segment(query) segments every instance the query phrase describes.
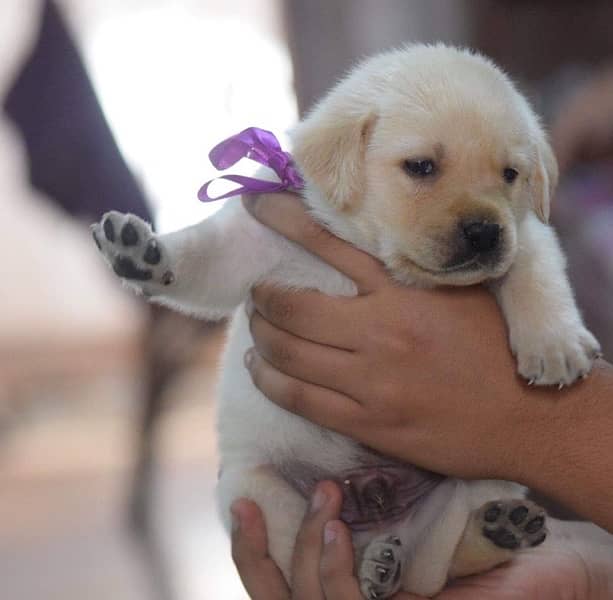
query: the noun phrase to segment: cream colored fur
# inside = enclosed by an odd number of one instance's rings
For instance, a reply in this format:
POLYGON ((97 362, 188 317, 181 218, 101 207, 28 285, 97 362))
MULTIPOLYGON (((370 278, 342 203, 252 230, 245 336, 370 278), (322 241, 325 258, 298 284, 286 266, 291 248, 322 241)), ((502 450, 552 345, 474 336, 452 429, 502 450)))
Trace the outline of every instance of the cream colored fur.
MULTIPOLYGON (((294 133, 294 154, 308 184, 303 196, 313 215, 331 231, 384 261, 394 278, 406 285, 469 284, 486 281, 498 299, 509 327, 510 343, 517 356, 519 374, 539 384, 568 384, 589 371, 599 345, 584 327, 566 277, 564 259, 553 231, 546 223, 557 176, 556 164, 538 119, 505 75, 486 59, 471 52, 440 46, 413 46, 374 57, 359 66, 326 96, 294 133), (496 263, 450 269, 458 221, 482 217, 501 223, 505 247, 496 263), (434 157, 440 170, 433 179, 415 180, 402 169, 405 159, 434 157), (512 186, 503 180, 502 171, 510 165, 520 174, 512 186)), ((143 263, 143 249, 154 234, 134 216, 108 215, 118 229, 129 220, 139 231, 140 244, 127 248, 106 239, 100 225, 93 228, 110 263, 121 253, 152 273, 151 281, 127 283, 155 301, 197 316, 215 318, 234 313, 222 374, 218 423, 222 470, 218 496, 222 518, 229 525, 229 505, 240 496, 253 498, 266 516, 272 555, 288 578, 291 553, 306 501, 270 466, 296 457, 336 473, 356 466, 362 448, 343 436, 325 431, 277 407, 258 392, 243 365, 243 354, 253 344, 242 306, 254 285, 263 280, 291 288, 315 288, 330 294, 354 295, 357 290, 351 281, 297 246, 257 223, 235 199, 214 217, 184 230, 156 238, 163 255, 158 266, 143 263), (166 287, 160 282, 167 271, 174 273, 174 282, 166 287)), ((455 562, 478 571, 508 559, 513 554, 483 540, 472 519, 484 502, 523 496, 521 487, 507 482, 467 482, 450 479, 439 485, 411 520, 410 528, 402 522, 391 529, 405 548, 402 588, 430 596, 443 587, 455 562)), ((360 534, 354 539, 362 554, 374 541, 373 534, 360 534)))

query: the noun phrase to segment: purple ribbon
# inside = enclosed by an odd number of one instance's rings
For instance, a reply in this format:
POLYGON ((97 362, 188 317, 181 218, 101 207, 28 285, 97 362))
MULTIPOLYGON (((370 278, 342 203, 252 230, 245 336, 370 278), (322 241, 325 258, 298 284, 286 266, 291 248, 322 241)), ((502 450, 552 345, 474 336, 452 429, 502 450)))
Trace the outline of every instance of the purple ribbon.
POLYGON ((250 127, 216 145, 209 154, 209 159, 216 169, 221 170, 229 168, 242 158, 246 157, 272 169, 279 178, 279 182, 269 181, 238 175, 224 175, 209 181, 202 186, 198 193, 198 198, 204 202, 216 201, 245 193, 262 193, 277 192, 292 189, 296 190, 304 188, 304 181, 294 165, 291 155, 283 150, 274 134, 268 131, 254 127, 250 127), (207 190, 210 184, 219 179, 227 180, 239 184, 239 187, 218 197, 210 197, 207 190))

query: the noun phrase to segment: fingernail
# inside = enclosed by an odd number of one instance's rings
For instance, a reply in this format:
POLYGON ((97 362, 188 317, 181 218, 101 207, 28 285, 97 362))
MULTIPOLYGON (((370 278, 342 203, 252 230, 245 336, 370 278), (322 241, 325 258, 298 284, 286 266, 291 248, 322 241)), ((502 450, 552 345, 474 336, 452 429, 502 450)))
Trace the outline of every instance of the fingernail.
POLYGON ((244 364, 247 369, 250 370, 252 366, 254 357, 254 350, 255 349, 251 348, 245 352, 244 357, 244 364))
POLYGON ((323 539, 324 537, 324 544, 326 545, 336 540, 338 533, 335 522, 329 522, 325 524, 323 539))
POLYGON ((328 497, 324 490, 320 487, 318 487, 315 492, 312 498, 311 503, 311 513, 317 512, 327 503, 328 497))

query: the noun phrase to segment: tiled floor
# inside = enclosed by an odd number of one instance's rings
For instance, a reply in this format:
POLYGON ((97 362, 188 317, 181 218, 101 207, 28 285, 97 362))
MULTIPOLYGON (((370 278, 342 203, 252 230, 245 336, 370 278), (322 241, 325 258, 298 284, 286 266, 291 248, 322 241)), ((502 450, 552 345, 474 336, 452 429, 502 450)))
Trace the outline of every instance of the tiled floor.
POLYGON ((134 378, 61 382, 44 393, 55 400, 43 410, 30 398, 28 412, 19 413, 0 438, 0 599, 12 600, 163 600, 163 573, 167 573, 173 600, 203 600, 214 598, 237 600, 246 598, 231 562, 229 544, 215 513, 213 495, 216 473, 212 422, 214 369, 191 371, 174 384, 171 394, 171 410, 166 414, 159 447, 163 458, 157 483, 156 520, 160 556, 144 550, 131 535, 126 525, 126 501, 132 456, 135 386, 134 378))

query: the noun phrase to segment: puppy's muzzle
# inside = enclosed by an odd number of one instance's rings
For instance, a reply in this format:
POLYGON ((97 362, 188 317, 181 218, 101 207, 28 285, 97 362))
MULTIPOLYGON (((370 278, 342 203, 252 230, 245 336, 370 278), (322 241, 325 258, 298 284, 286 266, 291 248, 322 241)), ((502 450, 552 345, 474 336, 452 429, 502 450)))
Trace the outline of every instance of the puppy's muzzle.
POLYGON ((500 244, 501 238, 501 229, 500 225, 496 223, 478 222, 471 222, 462 225, 463 235, 468 243, 470 249, 479 254, 488 253, 496 250, 500 244))
POLYGON ((495 267, 503 257, 505 248, 503 227, 498 223, 489 219, 477 219, 473 218, 460 221, 454 234, 451 246, 454 250, 451 256, 443 267, 448 270, 478 270, 495 267))

